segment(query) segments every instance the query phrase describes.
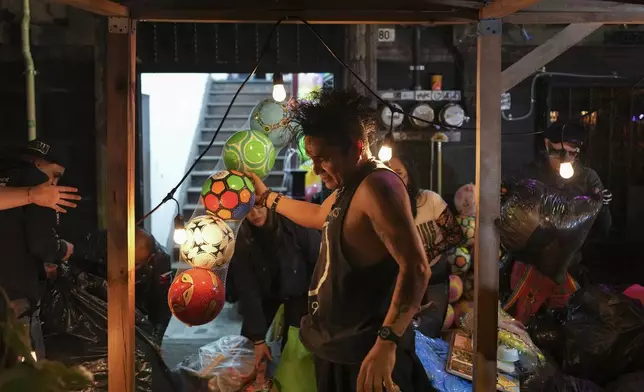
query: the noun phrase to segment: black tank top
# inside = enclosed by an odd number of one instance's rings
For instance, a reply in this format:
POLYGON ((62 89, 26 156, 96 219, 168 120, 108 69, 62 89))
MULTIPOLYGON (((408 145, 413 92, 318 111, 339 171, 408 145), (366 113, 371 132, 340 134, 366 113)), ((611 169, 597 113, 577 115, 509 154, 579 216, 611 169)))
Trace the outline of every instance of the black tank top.
POLYGON ((398 272, 398 265, 390 255, 377 264, 365 267, 356 260, 347 260, 342 250, 342 228, 345 217, 357 188, 367 176, 377 170, 391 170, 379 162, 369 161, 363 165, 353 179, 340 190, 322 231, 322 238, 319 256, 308 295, 308 313, 302 320, 300 333, 303 344, 316 356, 328 361, 341 364, 356 364, 361 362, 373 346, 377 337, 377 332, 383 323, 390 304, 398 272))

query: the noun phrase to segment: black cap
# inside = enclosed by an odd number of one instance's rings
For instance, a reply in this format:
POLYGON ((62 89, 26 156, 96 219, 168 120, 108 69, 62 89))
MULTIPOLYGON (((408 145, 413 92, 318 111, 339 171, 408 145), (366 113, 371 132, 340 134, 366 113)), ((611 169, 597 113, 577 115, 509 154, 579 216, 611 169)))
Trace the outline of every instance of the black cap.
POLYGON ((42 159, 49 162, 58 164, 64 167, 67 167, 69 154, 68 156, 67 148, 64 144, 53 141, 44 141, 40 139, 30 141, 22 150, 22 153, 36 158, 42 159))
POLYGON ((583 145, 586 135, 585 129, 582 124, 574 123, 554 123, 545 132, 544 136, 554 143, 562 143, 560 142, 576 144, 580 146, 583 145))

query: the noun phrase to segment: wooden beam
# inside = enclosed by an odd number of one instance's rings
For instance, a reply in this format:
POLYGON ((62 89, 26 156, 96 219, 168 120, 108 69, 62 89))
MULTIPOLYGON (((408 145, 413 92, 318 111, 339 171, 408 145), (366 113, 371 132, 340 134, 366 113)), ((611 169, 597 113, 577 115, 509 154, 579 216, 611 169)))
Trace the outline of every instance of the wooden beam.
POLYGON ((108 384, 109 392, 134 392, 135 320, 134 316, 135 302, 134 282, 135 278, 134 250, 135 246, 135 167, 135 82, 136 36, 132 21, 126 18, 110 18, 107 40, 106 89, 107 155, 108 159, 107 192, 108 269, 107 273, 108 295, 108 384))
POLYGON ((518 61, 502 72, 502 84, 503 92, 507 92, 512 88, 554 59, 563 53, 571 47, 601 27, 603 23, 594 23, 590 24, 571 24, 544 43, 530 52, 518 61))
POLYGON ((46 0, 53 3, 66 5, 104 16, 110 16, 125 17, 129 16, 129 11, 127 7, 109 0, 46 0))
POLYGON ((497 366, 496 355, 497 350, 498 282, 499 278, 498 261, 500 238, 496 223, 500 216, 501 160, 501 109, 500 105, 501 87, 498 81, 501 76, 501 49, 502 41, 500 21, 492 22, 492 27, 488 26, 488 21, 481 21, 479 27, 477 58, 476 170, 475 190, 476 204, 476 228, 474 250, 475 287, 474 326, 474 374, 473 383, 475 392, 496 391, 497 366))
POLYGON ((629 13, 623 12, 519 12, 503 18, 504 23, 519 24, 568 24, 572 23, 576 24, 585 23, 622 24, 644 24, 644 12, 633 12, 629 13))
POLYGON ((479 10, 479 15, 480 19, 502 18, 515 13, 539 2, 541 0, 494 0, 492 3, 485 6, 479 10))
MULTIPOLYGON (((222 23, 274 23, 278 20, 287 16, 297 16, 312 24, 400 24, 443 25, 466 24, 475 22, 477 18, 475 13, 453 16, 437 14, 433 12, 390 10, 345 10, 341 12, 332 10, 301 10, 297 11, 285 10, 237 9, 233 10, 201 9, 190 10, 186 9, 171 10, 151 8, 147 9, 131 9, 131 16, 138 20, 154 22, 222 23)), ((302 23, 295 18, 283 23, 302 23)))

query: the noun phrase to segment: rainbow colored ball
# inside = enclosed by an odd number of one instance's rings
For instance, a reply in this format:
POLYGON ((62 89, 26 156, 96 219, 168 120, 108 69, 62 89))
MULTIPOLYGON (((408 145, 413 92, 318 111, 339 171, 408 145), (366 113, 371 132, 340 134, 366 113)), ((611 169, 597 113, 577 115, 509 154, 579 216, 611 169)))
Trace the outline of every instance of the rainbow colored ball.
POLYGON ((224 305, 225 297, 225 286, 221 279, 214 273, 206 269, 196 268, 184 271, 177 276, 172 283, 168 292, 168 305, 171 311, 176 318, 188 326, 194 326, 206 324, 214 320, 221 311, 224 305))
POLYGON ((449 262, 451 266, 451 270, 453 274, 463 274, 468 271, 471 265, 471 254, 468 248, 461 246, 463 247, 458 247, 450 252, 447 256, 449 262))
POLYGON ((249 213, 255 202, 255 189, 251 179, 242 173, 236 170, 224 170, 214 174, 205 181, 201 192, 202 202, 207 212, 221 219, 227 220, 231 219, 236 220, 241 220, 249 213))
POLYGON ((271 141, 262 131, 246 130, 242 130, 232 135, 225 143, 222 154, 225 165, 228 170, 237 170, 243 172, 252 172, 261 178, 265 177, 272 169, 275 163, 276 151, 271 141))
POLYGON ((453 303, 459 300, 463 293, 463 282, 459 276, 455 275, 449 275, 449 303, 453 303))
POLYGON ((451 328, 454 322, 455 314, 454 309, 452 305, 448 304, 446 313, 442 329, 445 330, 451 328))
POLYGON ((466 240, 466 245, 470 246, 474 245, 475 236, 476 218, 473 216, 466 216, 458 215, 456 219, 461 228, 463 233, 466 240))

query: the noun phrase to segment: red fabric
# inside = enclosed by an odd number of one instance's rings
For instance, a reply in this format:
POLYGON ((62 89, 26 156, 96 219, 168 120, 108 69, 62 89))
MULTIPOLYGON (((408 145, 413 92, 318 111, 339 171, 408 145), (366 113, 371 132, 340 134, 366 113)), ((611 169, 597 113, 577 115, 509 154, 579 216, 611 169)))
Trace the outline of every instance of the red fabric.
POLYGON ((578 289, 578 285, 570 275, 566 273, 566 279, 564 283, 559 285, 541 273, 533 266, 519 262, 515 262, 512 272, 510 283, 513 293, 504 309, 516 319, 524 324, 528 322, 531 316, 535 314, 544 304, 549 308, 561 308, 566 305, 571 295, 578 289))
POLYGON ((627 288, 624 292, 625 295, 631 298, 638 300, 644 305, 644 287, 640 285, 636 284, 627 288))

